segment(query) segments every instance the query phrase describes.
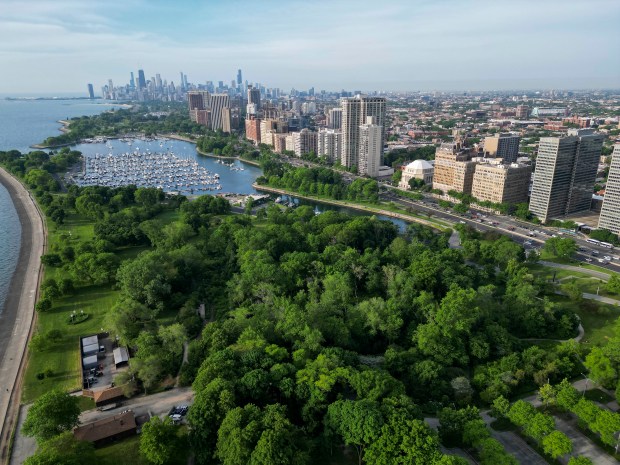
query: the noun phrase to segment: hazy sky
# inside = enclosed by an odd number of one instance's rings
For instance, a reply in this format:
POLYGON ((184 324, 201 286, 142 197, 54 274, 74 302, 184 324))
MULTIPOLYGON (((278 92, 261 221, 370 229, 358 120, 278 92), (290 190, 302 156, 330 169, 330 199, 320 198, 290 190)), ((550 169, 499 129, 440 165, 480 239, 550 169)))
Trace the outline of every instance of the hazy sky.
POLYGON ((110 77, 116 85, 128 83, 130 70, 144 69, 148 79, 157 73, 178 84, 181 69, 192 83, 203 83, 207 80, 230 82, 242 67, 244 80, 263 83, 270 87, 306 89, 312 86, 318 89, 396 90, 620 87, 620 0, 401 0, 381 1, 267 0, 187 1, 179 0, 0 0, 0 93, 85 92, 87 82, 93 82, 97 93, 110 77))

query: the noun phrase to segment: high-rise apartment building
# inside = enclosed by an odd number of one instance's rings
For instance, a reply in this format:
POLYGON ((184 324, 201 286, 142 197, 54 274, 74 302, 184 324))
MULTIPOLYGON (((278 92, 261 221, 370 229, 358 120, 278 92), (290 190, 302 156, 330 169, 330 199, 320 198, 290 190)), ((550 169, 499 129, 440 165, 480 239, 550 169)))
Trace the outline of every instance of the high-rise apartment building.
POLYGON ((530 200, 530 211, 534 214, 543 222, 577 212, 589 210, 591 205, 593 190, 604 137, 590 129, 569 130, 567 136, 559 137, 545 137, 540 139, 533 184, 530 200))
POLYGON ((257 145, 261 143, 261 120, 254 118, 246 118, 245 122, 245 126, 246 138, 253 141, 257 145))
POLYGON ((88 87, 89 98, 92 99, 94 99, 95 98, 93 84, 89 83, 87 87, 88 87))
POLYGON ((248 104, 255 104, 256 109, 257 111, 261 109, 261 96, 260 89, 252 86, 248 86, 247 94, 248 104))
POLYGON ((328 128, 340 130, 342 126, 342 108, 333 108, 329 110, 327 117, 327 124, 328 128))
POLYGON ((481 201, 488 201, 499 204, 503 203, 512 204, 527 202, 529 186, 532 169, 531 165, 519 164, 504 164, 498 159, 476 164, 472 184, 472 196, 481 201))
POLYGON ((273 146, 273 134, 277 133, 276 127, 277 129, 277 124, 276 120, 272 119, 263 119, 260 123, 260 133, 261 143, 266 145, 273 146))
POLYGON ((476 162, 471 161, 471 154, 469 149, 463 148, 460 141, 444 143, 436 150, 433 180, 433 189, 439 189, 446 195, 448 191, 453 190, 467 194, 471 193, 476 162))
POLYGON ((374 116, 367 116, 365 124, 360 125, 359 130, 358 168, 359 174, 374 177, 378 176, 381 163, 383 144, 382 132, 383 126, 376 124, 377 118, 374 116))
POLYGON ((484 153, 485 157, 502 159, 504 163, 509 164, 516 162, 519 152, 519 148, 520 136, 509 133, 503 133, 501 134, 497 134, 492 137, 486 137, 484 140, 484 153))
POLYGON ((325 157, 331 162, 339 161, 340 159, 342 139, 342 134, 339 130, 331 129, 322 129, 318 131, 317 151, 317 155, 325 157))
POLYGON ((146 87, 146 81, 144 72, 141 68, 139 71, 138 69, 138 88, 141 89, 145 89, 146 87))
POLYGON ((606 229, 616 234, 620 234, 620 144, 615 144, 611 159, 611 164, 605 189, 605 193, 598 225, 598 229, 606 229))
POLYGON ((212 94, 210 97, 211 123, 211 129, 216 130, 225 130, 225 126, 230 130, 230 112, 225 112, 223 108, 230 108, 230 97, 226 94, 212 94), (225 121, 227 117, 229 121, 225 121))
POLYGON ((317 153, 317 133, 306 128, 296 133, 292 133, 293 138, 294 150, 296 156, 300 157, 311 152, 315 154, 317 153))
POLYGON ((354 166, 359 167, 360 130, 360 126, 366 124, 368 116, 374 116, 376 125, 381 127, 381 156, 385 137, 385 123, 386 103, 385 98, 379 97, 371 97, 360 95, 354 97, 341 99, 342 117, 342 141, 341 164, 349 168, 354 166))

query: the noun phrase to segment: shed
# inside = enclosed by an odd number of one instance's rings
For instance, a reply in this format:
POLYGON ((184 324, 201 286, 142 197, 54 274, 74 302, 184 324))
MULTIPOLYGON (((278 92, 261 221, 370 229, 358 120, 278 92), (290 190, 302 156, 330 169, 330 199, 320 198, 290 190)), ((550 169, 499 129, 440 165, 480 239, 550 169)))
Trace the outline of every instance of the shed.
POLYGON ((86 441, 93 442, 95 446, 99 446, 111 441, 136 434, 137 427, 135 419, 134 413, 130 411, 116 415, 88 424, 75 428, 73 432, 75 439, 86 441))
POLYGON ((90 336, 81 338, 82 347, 84 347, 93 344, 97 346, 99 346, 99 342, 97 334, 92 336, 90 336))
POLYGON ((116 367, 122 366, 128 363, 129 357, 128 350, 124 347, 118 347, 113 350, 114 362, 116 367))
POLYGON ((83 357, 82 362, 83 371, 84 370, 88 370, 92 368, 96 368, 98 365, 98 359, 96 355, 91 355, 89 356, 83 357))
POLYGON ((85 356, 94 355, 92 354, 97 354, 99 350, 99 346, 96 344, 90 344, 88 345, 83 345, 82 350, 82 354, 85 356))

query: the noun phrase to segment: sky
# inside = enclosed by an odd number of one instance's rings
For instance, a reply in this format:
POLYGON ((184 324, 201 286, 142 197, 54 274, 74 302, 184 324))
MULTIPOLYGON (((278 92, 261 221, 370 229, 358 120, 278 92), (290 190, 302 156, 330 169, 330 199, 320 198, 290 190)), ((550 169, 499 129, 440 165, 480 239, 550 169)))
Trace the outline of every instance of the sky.
POLYGON ((241 67, 244 80, 282 89, 381 90, 385 91, 620 88, 620 0, 287 0, 225 0, 0 0, 0 94, 85 92, 87 83, 93 83, 96 93, 111 78, 116 86, 128 83, 130 73, 144 68, 147 79, 159 72, 163 78, 178 83, 181 70, 193 84, 221 80, 229 84, 241 67))

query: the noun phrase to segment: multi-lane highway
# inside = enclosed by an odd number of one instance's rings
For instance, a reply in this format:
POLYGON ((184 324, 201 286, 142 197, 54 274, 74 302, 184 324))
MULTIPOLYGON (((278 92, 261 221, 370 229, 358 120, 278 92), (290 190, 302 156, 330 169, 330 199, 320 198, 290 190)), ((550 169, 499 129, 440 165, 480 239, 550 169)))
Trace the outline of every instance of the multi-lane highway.
MULTIPOLYGON (((496 231, 511 238, 516 242, 523 245, 526 250, 540 249, 548 238, 563 234, 556 228, 545 227, 524 222, 511 217, 484 212, 471 208, 470 210, 475 216, 469 214, 461 215, 440 207, 434 198, 428 198, 418 201, 400 197, 389 190, 381 193, 381 198, 413 209, 424 214, 430 213, 432 218, 438 218, 455 224, 459 223, 468 224, 481 232, 496 231)), ((606 248, 586 242, 586 238, 579 234, 563 237, 572 237, 575 241, 580 250, 572 257, 576 260, 584 263, 588 262, 611 271, 620 272, 620 250, 606 248)))

